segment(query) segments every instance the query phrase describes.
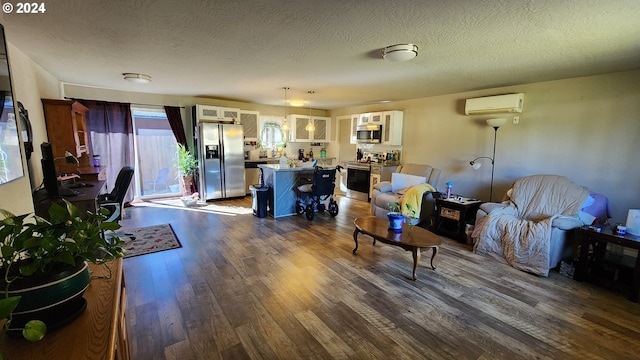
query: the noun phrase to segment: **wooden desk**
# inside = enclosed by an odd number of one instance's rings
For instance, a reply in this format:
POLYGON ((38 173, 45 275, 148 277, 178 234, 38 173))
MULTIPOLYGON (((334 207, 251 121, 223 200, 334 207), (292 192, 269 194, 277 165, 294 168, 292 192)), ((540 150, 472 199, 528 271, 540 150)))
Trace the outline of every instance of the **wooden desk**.
MULTIPOLYGON (((98 196, 106 191, 106 180, 100 180, 98 181, 84 181, 84 183, 95 185, 92 187, 85 187, 73 189, 84 193, 81 195, 70 197, 63 197, 84 212, 89 211, 94 213, 99 209, 98 196)), ((62 198, 51 199, 44 189, 34 192, 33 199, 35 214, 44 218, 49 219, 48 210, 52 201, 63 204, 62 198)))
POLYGON ((129 359, 128 343, 126 335, 126 322, 125 318, 126 298, 122 265, 122 259, 118 259, 108 263, 112 273, 110 279, 102 278, 108 275, 108 271, 102 266, 90 265, 93 278, 84 295, 87 302, 87 308, 81 315, 70 323, 57 330, 47 333, 43 340, 36 342, 30 342, 20 337, 3 336, 0 340, 0 348, 5 359, 102 359, 129 359))
POLYGON ((102 180, 106 180, 106 168, 103 166, 96 167, 91 165, 89 166, 82 166, 78 167, 76 172, 80 176, 82 181, 89 182, 97 181, 102 180))

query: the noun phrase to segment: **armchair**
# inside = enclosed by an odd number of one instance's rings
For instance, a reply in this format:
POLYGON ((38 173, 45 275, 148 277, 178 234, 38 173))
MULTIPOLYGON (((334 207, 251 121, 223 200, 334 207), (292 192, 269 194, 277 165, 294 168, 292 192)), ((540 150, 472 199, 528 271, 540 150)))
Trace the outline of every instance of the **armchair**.
MULTIPOLYGON (((571 255, 572 249, 570 230, 591 222, 598 216, 606 218, 608 213, 592 216, 581 212, 595 202, 586 187, 581 186, 562 176, 552 175, 534 175, 517 179, 505 194, 502 203, 485 203, 481 205, 476 217, 476 226, 472 236, 475 241, 474 252, 489 255, 518 269, 547 277, 550 269, 556 267, 561 260, 571 255)), ((600 196, 607 203, 606 197, 600 196)))
POLYGON ((100 195, 98 199, 99 206, 109 210, 109 218, 105 221, 116 221, 121 220, 124 198, 128 190, 135 170, 129 166, 124 166, 120 171, 115 181, 114 187, 110 193, 100 195))
MULTIPOLYGON (((386 218, 389 210, 389 205, 396 202, 400 202, 404 195, 405 186, 397 184, 394 185, 391 181, 382 181, 374 186, 370 204, 371 208, 371 214, 381 218, 386 218)), ((411 164, 399 165, 394 174, 400 174, 411 175, 425 178, 424 182, 430 184, 435 190, 441 171, 440 169, 436 169, 429 165, 411 164)), ((435 198, 432 191, 424 191, 420 207, 416 213, 419 214, 420 222, 428 219, 433 214, 435 198)), ((397 181, 404 180, 397 176, 394 176, 397 181)), ((407 184, 414 185, 410 180, 407 184)))

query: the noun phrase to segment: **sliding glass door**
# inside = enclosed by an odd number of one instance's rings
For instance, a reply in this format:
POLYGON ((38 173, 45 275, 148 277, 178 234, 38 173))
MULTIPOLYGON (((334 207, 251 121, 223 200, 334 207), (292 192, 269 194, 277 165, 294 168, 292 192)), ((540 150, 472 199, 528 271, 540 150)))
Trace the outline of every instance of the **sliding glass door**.
POLYGON ((136 198, 146 199, 162 197, 179 196, 181 192, 179 183, 174 164, 175 152, 177 143, 163 108, 131 108, 133 118, 136 167, 136 198))

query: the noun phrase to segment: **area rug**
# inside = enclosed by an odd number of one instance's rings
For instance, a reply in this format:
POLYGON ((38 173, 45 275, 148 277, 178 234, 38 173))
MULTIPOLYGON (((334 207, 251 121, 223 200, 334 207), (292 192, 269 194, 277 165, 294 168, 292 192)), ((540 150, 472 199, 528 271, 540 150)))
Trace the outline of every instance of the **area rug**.
POLYGON ((124 248, 126 258, 178 248, 182 246, 175 234, 170 224, 164 224, 153 226, 130 229, 119 229, 119 237, 125 241, 124 248))

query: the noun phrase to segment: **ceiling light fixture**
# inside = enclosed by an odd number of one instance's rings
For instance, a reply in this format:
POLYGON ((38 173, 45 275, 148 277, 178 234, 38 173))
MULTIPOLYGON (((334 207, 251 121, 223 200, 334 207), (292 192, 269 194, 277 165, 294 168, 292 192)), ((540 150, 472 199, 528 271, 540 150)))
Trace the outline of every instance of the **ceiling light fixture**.
POLYGON ((151 76, 145 74, 135 73, 123 73, 124 79, 131 82, 143 84, 143 83, 147 83, 151 82, 151 76))
POLYGON ((309 95, 309 120, 305 128, 306 131, 315 131, 315 127, 312 119, 311 112, 311 95, 315 93, 314 92, 313 90, 310 90, 308 91, 309 95))
POLYGON ((288 117, 287 114, 288 113, 287 108, 288 107, 287 102, 287 91, 290 88, 286 87, 281 88, 284 90, 284 96, 285 114, 284 119, 281 125, 281 130, 285 131, 285 132, 289 130, 290 128, 287 118, 288 117))
POLYGON ((406 61, 410 60, 414 58, 418 55, 418 46, 411 44, 395 44, 397 45, 388 46, 383 49, 383 53, 382 58, 389 61, 398 62, 406 61))
POLYGON ((296 107, 300 107, 304 106, 304 100, 293 100, 289 101, 289 103, 290 105, 296 107))

